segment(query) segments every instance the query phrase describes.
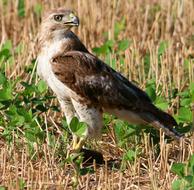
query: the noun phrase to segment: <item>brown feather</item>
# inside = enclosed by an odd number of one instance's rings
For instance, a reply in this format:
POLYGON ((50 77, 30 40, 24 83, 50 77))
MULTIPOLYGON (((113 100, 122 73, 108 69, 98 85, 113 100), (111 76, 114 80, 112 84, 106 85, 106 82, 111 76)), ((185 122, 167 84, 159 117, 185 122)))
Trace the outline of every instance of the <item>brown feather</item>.
POLYGON ((83 102, 93 106, 99 106, 103 109, 124 109, 129 110, 137 114, 144 122, 152 125, 158 128, 161 127, 168 130, 177 136, 179 135, 174 131, 173 127, 178 125, 177 124, 173 117, 155 107, 151 102, 151 101, 145 93, 137 87, 131 83, 121 75, 105 64, 100 60, 96 57, 88 53, 81 52, 77 51, 71 51, 59 56, 58 56, 53 59, 52 66, 53 71, 59 80, 65 84, 83 98, 83 102))

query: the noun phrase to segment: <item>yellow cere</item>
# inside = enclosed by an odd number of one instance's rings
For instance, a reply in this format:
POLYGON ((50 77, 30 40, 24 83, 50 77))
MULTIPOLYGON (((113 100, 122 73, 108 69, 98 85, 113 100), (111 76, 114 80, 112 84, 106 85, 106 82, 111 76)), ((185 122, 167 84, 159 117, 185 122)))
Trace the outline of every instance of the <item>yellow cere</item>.
POLYGON ((72 18, 76 16, 72 13, 70 13, 69 18, 72 18))

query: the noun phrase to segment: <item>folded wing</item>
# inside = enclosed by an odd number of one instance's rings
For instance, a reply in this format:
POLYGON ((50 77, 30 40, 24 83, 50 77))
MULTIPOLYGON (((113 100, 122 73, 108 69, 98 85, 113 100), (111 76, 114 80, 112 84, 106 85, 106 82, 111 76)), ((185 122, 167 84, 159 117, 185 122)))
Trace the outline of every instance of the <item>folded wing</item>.
POLYGON ((89 105, 97 105, 103 108, 114 109, 123 109, 128 110, 138 115, 144 122, 152 125, 157 128, 163 128, 171 135, 175 135, 177 138, 179 135, 172 127, 177 125, 176 121, 168 114, 160 110, 153 105, 150 99, 147 94, 127 80, 127 79, 107 65, 99 59, 92 54, 78 51, 70 51, 70 52, 63 54, 53 58, 52 65, 53 72, 54 72, 58 79, 79 95, 89 105))

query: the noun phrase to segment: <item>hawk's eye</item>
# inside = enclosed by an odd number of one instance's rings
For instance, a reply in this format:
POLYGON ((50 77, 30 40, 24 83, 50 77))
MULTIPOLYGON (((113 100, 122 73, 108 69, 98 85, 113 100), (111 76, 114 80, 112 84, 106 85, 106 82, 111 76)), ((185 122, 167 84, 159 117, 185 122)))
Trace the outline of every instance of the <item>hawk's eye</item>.
POLYGON ((54 18, 54 20, 58 22, 62 21, 63 16, 61 15, 55 15, 54 18))

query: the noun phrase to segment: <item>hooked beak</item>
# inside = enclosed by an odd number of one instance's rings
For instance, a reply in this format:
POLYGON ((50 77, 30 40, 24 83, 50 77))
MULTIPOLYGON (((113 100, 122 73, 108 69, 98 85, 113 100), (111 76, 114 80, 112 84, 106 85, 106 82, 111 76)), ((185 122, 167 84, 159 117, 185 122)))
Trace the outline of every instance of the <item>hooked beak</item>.
POLYGON ((76 25, 74 26, 79 26, 79 18, 77 16, 74 16, 73 20, 72 18, 72 24, 76 25))
POLYGON ((71 19, 70 17, 70 20, 65 22, 64 24, 66 25, 75 26, 79 26, 79 18, 78 17, 74 15, 70 15, 71 19))

